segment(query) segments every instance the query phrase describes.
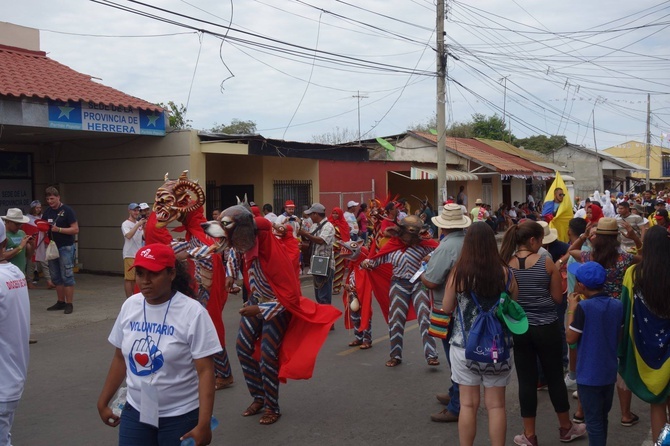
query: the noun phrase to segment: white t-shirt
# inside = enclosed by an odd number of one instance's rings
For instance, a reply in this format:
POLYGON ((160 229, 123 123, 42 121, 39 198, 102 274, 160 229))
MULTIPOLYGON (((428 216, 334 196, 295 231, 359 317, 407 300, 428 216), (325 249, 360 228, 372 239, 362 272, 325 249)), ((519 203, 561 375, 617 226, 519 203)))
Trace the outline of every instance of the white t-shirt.
POLYGON ((157 305, 145 304, 144 296, 139 293, 128 298, 123 305, 108 339, 111 344, 121 349, 126 365, 126 381, 128 388, 127 400, 135 409, 140 410, 142 381, 150 381, 153 369, 153 386, 157 388, 158 397, 159 417, 182 415, 199 407, 198 390, 198 377, 195 367, 194 360, 212 355, 222 350, 215 328, 207 312, 201 304, 177 291, 170 301, 157 305))
POLYGON ((0 264, 0 402, 12 402, 20 399, 24 388, 29 360, 30 307, 28 290, 25 276, 18 267, 8 262, 0 264))
POLYGON ((121 228, 124 238, 123 254, 123 258, 134 258, 138 250, 142 248, 143 242, 143 228, 139 227, 133 236, 129 239, 125 236, 138 224, 127 219, 122 224, 121 228))
POLYGON ((352 213, 347 211, 343 213, 343 216, 350 228, 350 234, 358 234, 359 230, 358 224, 356 218, 356 216, 352 213))
POLYGON ((264 215, 264 217, 269 221, 273 223, 278 219, 276 218, 278 218, 276 214, 272 212, 270 212, 264 215))
POLYGON ((300 225, 301 219, 295 215, 290 215, 283 213, 277 217, 274 223, 278 225, 285 225, 287 222, 293 230, 294 237, 297 238, 299 229, 300 229, 300 225))

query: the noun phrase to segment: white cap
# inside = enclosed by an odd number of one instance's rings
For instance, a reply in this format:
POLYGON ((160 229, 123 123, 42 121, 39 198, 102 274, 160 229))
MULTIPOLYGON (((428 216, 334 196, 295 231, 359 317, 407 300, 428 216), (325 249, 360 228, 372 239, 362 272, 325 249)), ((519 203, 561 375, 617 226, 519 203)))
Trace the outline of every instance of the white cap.
POLYGON ((354 207, 359 205, 359 203, 352 200, 347 203, 347 208, 349 208, 354 207))
POLYGON ((149 209, 149 208, 148 204, 143 202, 144 203, 140 203, 139 206, 140 210, 144 210, 149 209))
POLYGON ((4 221, 0 219, 0 243, 4 242, 6 239, 6 231, 4 221))

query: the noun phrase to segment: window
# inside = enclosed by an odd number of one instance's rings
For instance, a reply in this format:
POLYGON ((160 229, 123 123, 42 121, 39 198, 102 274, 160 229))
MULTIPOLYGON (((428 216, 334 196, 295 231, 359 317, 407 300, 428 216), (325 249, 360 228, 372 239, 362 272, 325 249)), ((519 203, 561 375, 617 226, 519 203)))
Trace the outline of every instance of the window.
POLYGON ((293 200, 296 206, 296 215, 302 216, 302 205, 311 206, 312 202, 312 180, 303 180, 299 181, 293 180, 275 180, 273 183, 273 192, 274 198, 273 205, 274 211, 278 216, 283 208, 286 200, 293 200))

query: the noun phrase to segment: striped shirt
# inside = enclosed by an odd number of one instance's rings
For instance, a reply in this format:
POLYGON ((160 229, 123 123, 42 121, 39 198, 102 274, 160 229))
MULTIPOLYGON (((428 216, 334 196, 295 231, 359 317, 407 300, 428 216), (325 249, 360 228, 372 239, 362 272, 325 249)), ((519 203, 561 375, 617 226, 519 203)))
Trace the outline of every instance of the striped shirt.
POLYGON ((284 310, 284 308, 277 300, 267 278, 261 269, 259 259, 255 258, 252 262, 248 270, 249 288, 249 294, 248 305, 258 305, 261 310, 263 318, 267 320, 271 319, 284 310))
POLYGON ((556 305, 552 299, 549 291, 551 279, 551 275, 546 270, 546 257, 541 255, 535 264, 531 267, 527 269, 519 269, 511 268, 517 282, 518 288, 518 304, 525 310, 530 326, 547 325, 557 320, 556 305))
POLYGON ((387 253, 370 261, 372 266, 375 267, 387 263, 391 263, 393 268, 393 279, 403 279, 410 280, 420 267, 422 259, 434 250, 433 248, 420 245, 413 245, 404 250, 400 249, 387 253))

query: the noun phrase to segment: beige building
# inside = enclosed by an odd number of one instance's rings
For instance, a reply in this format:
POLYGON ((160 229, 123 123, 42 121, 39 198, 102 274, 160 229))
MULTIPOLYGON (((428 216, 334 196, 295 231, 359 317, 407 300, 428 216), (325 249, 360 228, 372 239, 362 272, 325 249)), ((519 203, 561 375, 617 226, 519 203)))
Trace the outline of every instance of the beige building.
MULTIPOLYGON (((661 147, 656 145, 650 145, 649 170, 649 176, 652 184, 658 183, 665 184, 670 183, 670 149, 661 147)), ((603 150, 604 151, 619 158, 641 166, 646 166, 647 160, 646 143, 637 141, 629 141, 603 150)), ((647 174, 643 171, 637 171, 632 174, 636 178, 645 180, 647 174)))

